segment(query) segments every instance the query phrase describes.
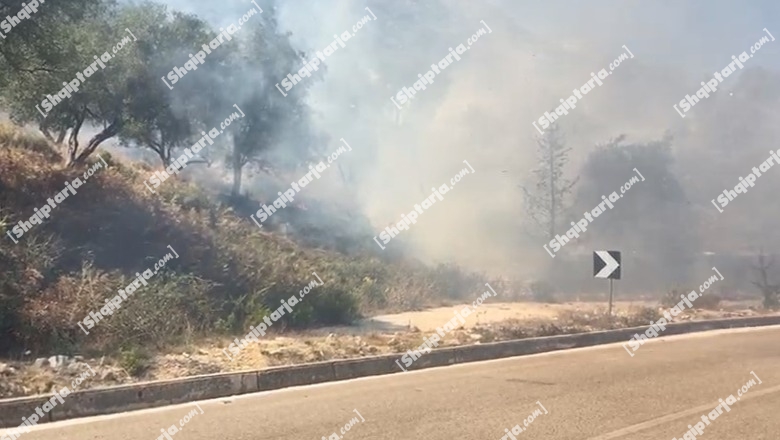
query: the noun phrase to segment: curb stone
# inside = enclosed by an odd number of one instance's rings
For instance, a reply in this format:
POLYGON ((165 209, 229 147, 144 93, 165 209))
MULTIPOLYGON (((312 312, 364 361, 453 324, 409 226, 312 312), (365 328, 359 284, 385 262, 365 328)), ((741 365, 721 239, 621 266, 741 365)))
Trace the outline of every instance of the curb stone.
MULTIPOLYGON (((65 399, 65 404, 59 404, 37 424, 85 417, 117 413, 278 389, 401 372, 400 367, 395 363, 403 354, 396 354, 277 367, 255 370, 204 375, 73 392, 65 399)), ((519 356, 628 341, 636 333, 643 333, 649 326, 506 341, 433 350, 419 358, 407 369, 412 371, 450 365, 519 356)), ((668 324, 661 336, 667 336, 721 329, 780 325, 780 316, 771 316, 703 321, 692 321, 668 324)), ((54 394, 0 400, 0 428, 17 427, 28 416, 54 394)))

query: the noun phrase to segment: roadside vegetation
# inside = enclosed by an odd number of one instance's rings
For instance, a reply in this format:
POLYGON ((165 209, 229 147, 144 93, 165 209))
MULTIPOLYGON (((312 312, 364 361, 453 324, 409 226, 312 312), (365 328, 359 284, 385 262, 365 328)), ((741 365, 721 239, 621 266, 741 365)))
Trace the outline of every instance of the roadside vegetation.
POLYGON ((6 234, 20 220, 26 219, 69 181, 83 173, 82 167, 66 167, 64 157, 44 140, 7 125, 0 126, 0 233, 4 242, 0 249, 0 335, 0 352, 13 357, 25 352, 67 354, 91 350, 102 353, 133 353, 137 347, 153 348, 189 341, 204 335, 242 334, 279 307, 281 300, 297 294, 318 274, 324 281, 272 327, 272 332, 351 323, 365 314, 419 309, 445 302, 463 300, 481 292, 488 279, 450 265, 431 267, 413 259, 393 258, 366 249, 348 253, 303 246, 279 234, 260 231, 248 218, 238 216, 233 208, 184 180, 173 180, 157 195, 147 192, 143 184, 143 167, 120 162, 104 151, 99 153, 111 166, 97 173, 72 196, 52 211, 50 218, 23 235, 16 245, 6 234), (167 252, 166 245, 172 245, 179 255, 126 301, 118 311, 97 324, 87 336, 76 323, 94 311, 167 252))

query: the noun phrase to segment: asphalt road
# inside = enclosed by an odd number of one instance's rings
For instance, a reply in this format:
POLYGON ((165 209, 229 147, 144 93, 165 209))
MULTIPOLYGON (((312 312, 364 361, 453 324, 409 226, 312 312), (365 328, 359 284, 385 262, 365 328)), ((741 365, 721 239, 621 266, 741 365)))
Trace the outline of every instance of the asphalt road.
POLYGON ((41 425, 20 438, 28 440, 152 440, 161 436, 161 429, 176 424, 193 409, 198 413, 171 439, 188 440, 294 440, 327 438, 355 419, 344 439, 442 440, 461 439, 501 439, 505 429, 520 423, 536 410, 542 411, 517 438, 522 439, 633 440, 682 438, 687 430, 727 398, 753 378, 752 370, 760 380, 712 422, 696 437, 708 440, 777 440, 780 436, 780 327, 712 332, 664 338, 645 344, 632 357, 618 344, 440 368, 199 402, 200 413, 194 403, 156 409, 41 425))

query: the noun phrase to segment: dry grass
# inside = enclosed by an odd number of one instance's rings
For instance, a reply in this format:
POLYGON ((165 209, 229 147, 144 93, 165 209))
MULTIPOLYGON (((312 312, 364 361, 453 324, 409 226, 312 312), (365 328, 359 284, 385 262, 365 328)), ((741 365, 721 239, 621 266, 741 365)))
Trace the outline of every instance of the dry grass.
MULTIPOLYGON (((348 323, 364 314, 380 310, 393 311, 417 309, 437 304, 448 298, 462 298, 480 291, 486 279, 451 266, 430 268, 415 260, 385 261, 382 254, 336 252, 304 247, 276 234, 263 232, 231 207, 212 202, 211 197, 190 183, 173 178, 162 184, 157 195, 149 193, 144 186, 145 168, 118 162, 106 152, 98 152, 111 166, 99 171, 72 196, 52 210, 51 217, 27 233, 15 245, 0 252, 0 258, 14 263, 5 280, 0 280, 0 312, 0 324, 12 337, 0 344, 0 352, 24 350, 65 353, 88 349, 103 351, 145 346, 158 347, 190 340, 204 334, 242 334, 261 317, 309 283, 314 270, 326 283, 287 315, 274 330, 348 323), (149 267, 152 261, 168 252, 169 243, 181 254, 145 292, 134 296, 116 315, 100 323, 88 336, 81 331, 76 322, 101 305, 136 273, 149 267)), ((42 139, 2 126, 0 133, 0 213, 0 235, 19 221, 25 219, 83 170, 63 168, 60 156, 42 139)))

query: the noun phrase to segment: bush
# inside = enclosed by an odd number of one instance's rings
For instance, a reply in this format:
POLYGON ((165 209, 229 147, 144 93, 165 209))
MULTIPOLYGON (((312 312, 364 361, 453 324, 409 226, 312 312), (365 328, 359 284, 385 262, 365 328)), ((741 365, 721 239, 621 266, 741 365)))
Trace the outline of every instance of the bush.
POLYGON ((445 297, 459 300, 468 299, 480 292, 484 282, 481 276, 471 273, 465 272, 459 267, 453 264, 440 264, 434 270, 432 274, 434 281, 445 297))
MULTIPOLYGON (((699 295, 702 295, 694 301, 692 303, 694 309, 709 310, 718 310, 720 302, 722 301, 722 297, 713 293, 707 293, 699 295)), ((667 308, 671 308, 677 305, 682 299, 681 295, 685 294, 687 297, 687 293, 677 289, 672 289, 665 294, 661 299, 661 305, 667 308)), ((689 289, 687 292, 691 292, 689 289)))
POLYGON ((701 296, 692 302, 695 309, 712 310, 718 310, 722 297, 716 294, 712 293, 704 293, 706 294, 701 294, 701 296))
POLYGON ((26 132, 21 127, 15 126, 7 122, 0 122, 0 146, 27 150, 42 154, 52 160, 58 160, 59 156, 44 137, 26 132))
MULTIPOLYGON (((121 309, 108 319, 101 321, 101 327, 110 340, 124 340, 139 344, 150 343, 160 346, 173 342, 174 338, 186 338, 209 331, 215 327, 214 315, 217 308, 208 294, 212 287, 211 283, 192 274, 170 273, 161 273, 148 280, 149 285, 140 289, 124 302, 121 309)), ((122 279, 120 286, 127 285, 132 279, 122 279)), ((108 294, 115 295, 119 287, 108 294)))
MULTIPOLYGON (((679 289, 675 288, 668 291, 663 295, 660 302, 663 307, 668 308, 672 308, 678 304, 683 298, 679 295, 683 295, 685 292, 679 289)), ((697 299, 698 302, 701 298, 697 299)))
MULTIPOLYGON (((62 244, 56 239, 50 236, 25 236, 16 244, 0 246, 0 298, 0 353, 15 348, 25 348, 36 349, 51 342, 56 348, 62 348, 61 332, 54 332, 49 335, 40 335, 40 331, 28 317, 26 311, 29 301, 39 297, 40 293, 48 278, 52 277, 52 269, 56 264, 62 251, 62 244)), ((0 235, 4 240, 6 231, 12 227, 5 218, 0 218, 0 235)))
MULTIPOLYGON (((312 306, 314 310, 313 317, 313 323, 323 325, 349 325, 361 317, 359 311, 359 302, 357 298, 346 291, 334 288, 323 286, 321 291, 309 293, 314 296, 312 306)), ((305 299, 304 300, 308 299, 308 295, 305 299)))
POLYGON ((780 308, 780 293, 776 290, 771 292, 764 292, 764 298, 762 303, 764 308, 770 310, 775 310, 780 308))
MULTIPOLYGON (((287 327, 294 328, 302 328, 316 326, 339 325, 347 325, 351 324, 360 317, 359 302, 357 298, 346 291, 336 287, 325 285, 316 285, 303 298, 299 297, 301 290, 300 285, 295 287, 290 286, 278 287, 266 297, 267 314, 279 308, 282 299, 288 300, 292 295, 299 299, 295 306, 291 306, 292 312, 287 312, 278 320, 282 323, 281 330, 287 327)), ((253 323, 262 321, 262 316, 255 316, 253 323)))
POLYGON ((135 346, 131 346, 120 349, 120 358, 119 362, 121 367, 127 371, 127 373, 134 377, 140 376, 148 367, 149 356, 147 352, 135 346))
POLYGON ((658 321, 663 315, 656 308, 648 307, 637 307, 631 309, 629 314, 626 318, 625 322, 627 327, 643 326, 649 323, 658 321))

